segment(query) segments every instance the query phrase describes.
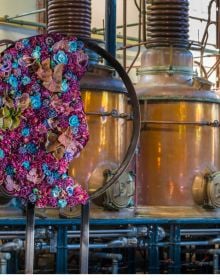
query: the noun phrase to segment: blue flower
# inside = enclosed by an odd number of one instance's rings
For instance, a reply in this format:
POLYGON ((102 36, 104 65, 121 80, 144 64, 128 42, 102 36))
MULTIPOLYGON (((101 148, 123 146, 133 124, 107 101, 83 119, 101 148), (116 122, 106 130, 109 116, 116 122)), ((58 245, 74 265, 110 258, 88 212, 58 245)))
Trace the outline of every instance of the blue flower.
POLYGON ((81 41, 77 41, 77 48, 78 50, 83 48, 84 47, 84 43, 81 41))
POLYGON ((7 165, 5 170, 7 175, 11 176, 12 175, 16 172, 15 171, 12 165, 7 165))
POLYGON ((72 196, 74 193, 74 188, 72 186, 68 186, 66 189, 66 191, 68 195, 68 196, 72 196))
POLYGON ((56 63, 59 64, 67 64, 68 60, 68 58, 64 51, 59 51, 55 54, 54 54, 53 58, 56 63))
POLYGON ((65 172, 64 174, 62 174, 61 178, 64 179, 68 178, 68 176, 65 172))
POLYGON ((40 108, 42 103, 41 102, 41 98, 39 94, 31 96, 30 95, 31 102, 31 106, 32 104, 33 109, 39 109, 40 108))
POLYGON ((49 109, 48 116, 50 118, 55 118, 57 116, 57 112, 55 110, 51 109, 50 111, 49 109))
POLYGON ((14 92, 10 91, 11 94, 15 94, 16 99, 17 98, 22 96, 22 92, 17 90, 14 92))
POLYGON ((32 193, 33 194, 30 194, 28 198, 30 202, 34 203, 37 199, 37 196, 36 195, 32 193))
POLYGON ((59 199, 58 202, 58 207, 64 208, 67 204, 67 201, 64 199, 59 199))
POLYGON ((3 61, 7 60, 5 61, 10 60, 12 59, 12 55, 8 53, 5 53, 3 57, 3 61))
POLYGON ((1 149, 0 150, 0 159, 3 159, 5 155, 4 151, 1 149))
POLYGON ((16 61, 15 60, 12 64, 12 68, 16 68, 14 69, 18 68, 18 62, 16 61))
POLYGON ((75 127, 79 126, 79 120, 77 115, 73 115, 69 118, 69 122, 70 126, 75 127))
POLYGON ((32 57, 36 59, 39 59, 41 55, 41 48, 38 46, 36 46, 36 47, 32 53, 32 57))
POLYGON ((28 161, 24 161, 22 164, 22 165, 25 169, 30 170, 30 162, 28 161))
POLYGON ((24 76, 22 79, 22 84, 24 85, 28 85, 31 81, 31 80, 28 76, 24 76))
POLYGON ((42 166, 42 170, 44 171, 49 170, 48 165, 45 163, 43 163, 42 166))
POLYGON ((47 183, 51 185, 52 184, 53 184, 55 180, 54 179, 53 177, 47 176, 47 183))
POLYGON ((50 128, 50 126, 47 119, 46 118, 43 122, 43 124, 46 128, 50 128))
POLYGON ((22 165, 25 169, 30 170, 30 162, 28 161, 24 161, 22 164, 22 165))
POLYGON ((28 143, 26 146, 26 148, 27 152, 31 154, 35 154, 37 151, 38 150, 36 144, 34 143, 28 143))
POLYGON ((49 170, 45 170, 44 173, 46 176, 51 176, 51 174, 52 174, 50 170, 48 169, 49 170))
POLYGON ((55 179, 56 179, 56 180, 60 178, 60 174, 56 171, 53 171, 51 176, 55 179))
POLYGON ((27 47, 29 44, 29 39, 25 38, 21 40, 23 41, 22 42, 25 47, 27 47))
POLYGON ((48 165, 45 163, 42 164, 42 169, 45 175, 47 176, 51 176, 52 173, 49 169, 48 165))
POLYGON ((26 127, 24 128, 23 128, 21 132, 22 136, 26 137, 30 135, 30 128, 26 127))
POLYGON ((52 197, 58 197, 61 191, 61 189, 57 186, 56 186, 51 189, 51 193, 52 197))
POLYGON ((48 99, 44 99, 43 101, 43 105, 44 107, 48 107, 50 103, 50 100, 48 99))
POLYGON ((18 81, 16 77, 14 75, 10 75, 8 81, 8 83, 13 87, 11 88, 17 89, 18 85, 18 81))
POLYGON ((62 79, 61 88, 62 93, 63 92, 67 92, 69 88, 69 86, 67 82, 68 81, 64 79, 63 81, 62 79))
POLYGON ((71 41, 68 43, 69 49, 70 52, 75 52, 77 49, 77 42, 75 41, 71 41))
POLYGON ((76 80, 76 76, 74 75, 72 71, 69 70, 67 71, 66 72, 64 75, 64 76, 67 80, 71 80, 72 79, 76 80))

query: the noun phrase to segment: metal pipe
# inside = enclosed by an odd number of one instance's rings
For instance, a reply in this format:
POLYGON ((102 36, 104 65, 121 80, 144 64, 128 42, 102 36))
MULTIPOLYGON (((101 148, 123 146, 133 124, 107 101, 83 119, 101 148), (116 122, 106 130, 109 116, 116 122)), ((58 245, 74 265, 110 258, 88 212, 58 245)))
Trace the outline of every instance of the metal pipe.
MULTIPOLYGON (((105 28, 95 28, 95 26, 92 30, 92 31, 95 35, 96 32, 105 31, 105 28)), ((139 23, 130 23, 132 24, 127 24, 127 27, 134 27, 139 25, 139 23)), ((119 25, 114 28, 119 29, 120 29, 124 27, 124 25, 119 25)))
MULTIPOLYGON (((138 46, 138 50, 135 57, 132 62, 127 71, 127 73, 129 73, 137 59, 138 58, 141 51, 141 44, 140 46, 141 40, 141 28, 142 14, 142 6, 143 2, 142 1, 144 0, 140 0, 139 5, 139 18, 138 33, 138 41, 139 45, 138 46)), ((144 25, 145 24, 147 23, 143 21, 143 27, 144 25)), ((146 41, 146 33, 145 36, 144 41, 146 41)), ((145 8, 143 9, 144 11, 145 9, 145 8)))
POLYGON ((25 273, 28 274, 33 274, 34 264, 34 234, 35 216, 35 205, 29 202, 28 202, 26 210, 27 221, 26 228, 26 234, 25 253, 25 273))
POLYGON ((11 254, 9 253, 0 253, 0 274, 7 274, 7 261, 11 258, 11 254))
POLYGON ((0 18, 0 23, 7 23, 21 25, 27 26, 40 27, 45 28, 46 26, 46 24, 35 22, 29 21, 17 20, 4 18, 0 18))
MULTIPOLYGON (((115 234, 111 233, 113 234, 90 234, 90 238, 112 238, 119 237, 123 237, 126 235, 124 234, 115 234)), ((81 236, 78 234, 72 234, 67 236, 69 237, 67 238, 78 238, 81 236)))
POLYGON ((219 268, 219 259, 220 249, 218 248, 216 249, 212 249, 208 250, 208 253, 213 254, 213 272, 214 274, 218 274, 220 273, 219 268))
MULTIPOLYGON (((214 239, 213 239, 205 241, 182 241, 178 243, 178 245, 183 246, 204 246, 216 244, 220 244, 220 238, 216 238, 214 239)), ((157 243, 158 247, 159 245, 160 247, 173 245, 173 243, 167 242, 161 242, 157 243)), ((146 247, 146 244, 145 245, 146 247)))
POLYGON ((181 235, 216 235, 220 234, 220 228, 211 228, 209 229, 181 229, 180 232, 181 235))
POLYGON ((26 16, 39 13, 44 12, 47 10, 44 8, 42 9, 40 9, 29 12, 23 14, 17 15, 13 17, 11 17, 5 16, 5 18, 10 20, 13 19, 26 16))
MULTIPOLYGON (((89 231, 90 237, 94 238, 105 237, 118 237, 125 236, 132 237, 141 235, 142 236, 146 236, 147 234, 147 228, 145 227, 130 227, 132 228, 124 229, 117 229, 111 230, 113 229, 99 230, 91 230, 89 231)), ((13 231, 0 231, 0 240, 5 239, 12 239, 19 238, 24 239, 25 237, 25 231, 17 231, 11 230, 13 231)), ((37 229, 39 228, 35 229, 35 239, 38 238, 46 238, 50 236, 50 231, 45 228, 41 229, 43 228, 37 229)), ((79 238, 80 236, 80 230, 71 230, 67 231, 67 238, 79 238)))
POLYGON ((95 256, 101 258, 107 259, 111 259, 112 261, 112 274, 118 274, 118 262, 122 260, 122 255, 120 254, 104 253, 94 253, 95 256))
POLYGON ((106 49, 115 59, 116 55, 116 0, 106 0, 105 5, 105 38, 106 44, 105 42, 106 49))
POLYGON ((23 241, 19 239, 15 239, 15 240, 12 241, 14 242, 9 242, 4 244, 0 246, 0 250, 1 252, 16 251, 21 250, 19 249, 23 248, 23 241))
MULTIPOLYGON (((123 0, 123 46, 126 46, 127 42, 127 0, 123 0)), ((126 49, 123 49, 123 66, 125 70, 126 68, 126 53, 127 53, 126 49)))
POLYGON ((82 205, 81 212, 81 227, 80 246, 80 273, 83 274, 88 274, 88 270, 89 254, 89 218, 90 206, 90 202, 86 202, 88 203, 86 205, 82 205))

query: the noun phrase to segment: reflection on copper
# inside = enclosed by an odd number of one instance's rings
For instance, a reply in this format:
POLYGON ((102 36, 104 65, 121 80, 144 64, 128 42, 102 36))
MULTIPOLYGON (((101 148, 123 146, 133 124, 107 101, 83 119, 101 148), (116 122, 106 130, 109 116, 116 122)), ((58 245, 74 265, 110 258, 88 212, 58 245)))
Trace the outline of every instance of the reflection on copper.
MULTIPOLYGON (((127 121, 124 119, 118 119, 108 116, 103 117, 99 115, 87 115, 87 119, 90 133, 90 139, 84 150, 81 153, 79 158, 73 160, 69 168, 69 174, 75 176, 80 183, 87 188, 89 188, 89 182, 95 182, 96 187, 100 187, 104 179, 103 172, 107 169, 115 169, 119 163, 120 164, 123 159, 127 146, 126 142, 128 141, 127 136, 127 121)), ((99 112, 102 110, 109 112, 116 108, 121 114, 127 112, 127 97, 122 93, 117 93, 101 90, 82 90, 82 97, 84 104, 84 108, 85 112, 99 112)), ((95 191, 93 189, 89 191, 95 191)))

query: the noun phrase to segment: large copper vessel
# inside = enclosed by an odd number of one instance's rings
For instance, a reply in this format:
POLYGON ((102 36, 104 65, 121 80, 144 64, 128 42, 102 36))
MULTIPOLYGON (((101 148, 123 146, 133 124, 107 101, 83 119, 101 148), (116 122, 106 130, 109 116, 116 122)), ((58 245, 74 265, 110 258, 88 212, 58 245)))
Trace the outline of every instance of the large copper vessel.
POLYGON ((105 180, 104 172, 108 170, 114 171, 123 159, 127 148, 126 142, 128 141, 126 136, 127 132, 127 126, 129 115, 127 102, 127 98, 125 93, 125 89, 121 81, 112 77, 112 69, 108 67, 96 65, 81 81, 82 97, 89 127, 90 135, 90 140, 78 159, 74 159, 69 169, 70 174, 76 176, 78 181, 86 187, 90 192, 94 192, 99 187, 103 185, 105 180))
MULTIPOLYGON (((97 54, 88 49, 87 50, 90 66, 86 74, 80 83, 82 97, 87 118, 90 135, 90 139, 84 151, 81 153, 79 158, 73 160, 69 167, 69 174, 74 176, 90 193, 93 193, 107 182, 112 176, 124 159, 131 137, 127 137, 130 133, 128 128, 133 129, 129 125, 130 111, 125 87, 121 80, 114 77, 114 70, 107 66, 99 64, 100 58, 97 54)), ((83 0, 85 1, 73 0, 66 1, 60 0, 49 0, 47 5, 48 19, 48 32, 60 32, 69 35, 75 35, 84 38, 90 39, 91 31, 91 0, 83 0)), ((115 209, 126 207, 134 193, 134 181, 129 172, 122 182, 118 182, 101 197, 94 202, 115 209), (132 183, 127 185, 128 178, 132 183), (116 190, 119 184, 121 191, 116 190)))
POLYGON ((172 206, 170 213, 175 212, 173 206, 180 207, 193 207, 197 205, 198 199, 195 195, 201 195, 202 190, 193 190, 194 178, 200 174, 206 174, 207 170, 216 171, 220 169, 220 140, 219 127, 220 113, 219 96, 210 90, 210 83, 197 77, 193 72, 192 54, 187 50, 187 28, 183 34, 177 32, 180 25, 187 26, 188 1, 169 0, 161 1, 156 1, 149 5, 148 18, 153 21, 149 25, 149 44, 142 57, 142 65, 139 72, 141 77, 136 89, 141 109, 141 126, 140 141, 137 159, 137 188, 136 201, 138 214, 146 214, 155 206, 162 206, 163 210, 172 206), (160 24, 165 30, 161 36, 160 24), (186 14, 185 22, 180 9, 186 14), (181 13, 182 23, 177 21, 181 13), (164 22, 160 15, 164 13, 164 22), (172 8, 168 5, 175 4, 172 8))

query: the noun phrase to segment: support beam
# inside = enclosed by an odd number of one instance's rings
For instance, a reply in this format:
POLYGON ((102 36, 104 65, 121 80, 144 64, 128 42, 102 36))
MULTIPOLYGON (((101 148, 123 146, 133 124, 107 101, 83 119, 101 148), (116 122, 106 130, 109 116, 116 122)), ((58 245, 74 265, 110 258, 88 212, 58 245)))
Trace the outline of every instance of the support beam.
POLYGON ((106 0, 105 5, 105 33, 106 49, 115 59, 116 55, 116 0, 106 0))
POLYGON ((81 214, 81 228, 80 247, 80 273, 83 274, 88 274, 89 255, 89 215, 90 207, 89 200, 86 205, 82 205, 81 214))
POLYGON ((26 210, 27 223, 26 224, 26 234, 25 253, 25 273, 28 274, 33 274, 34 268, 34 235, 35 217, 35 205, 29 202, 28 202, 26 210))

